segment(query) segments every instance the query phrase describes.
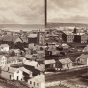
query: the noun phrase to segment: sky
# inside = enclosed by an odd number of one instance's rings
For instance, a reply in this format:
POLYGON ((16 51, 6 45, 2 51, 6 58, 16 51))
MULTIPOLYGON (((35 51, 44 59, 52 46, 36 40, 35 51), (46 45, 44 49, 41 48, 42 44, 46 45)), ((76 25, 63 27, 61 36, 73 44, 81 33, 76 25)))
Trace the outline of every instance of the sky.
POLYGON ((48 22, 61 23, 88 23, 88 9, 87 11, 88 7, 88 0, 47 0, 47 20, 48 22))
POLYGON ((0 0, 0 24, 44 24, 44 1, 42 0, 0 0))

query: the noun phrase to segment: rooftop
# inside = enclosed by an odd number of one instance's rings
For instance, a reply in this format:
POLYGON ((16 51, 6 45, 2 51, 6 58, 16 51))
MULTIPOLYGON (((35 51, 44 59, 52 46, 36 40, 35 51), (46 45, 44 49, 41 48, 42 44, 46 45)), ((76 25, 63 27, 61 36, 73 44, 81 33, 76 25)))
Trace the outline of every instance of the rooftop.
POLYGON ((25 60, 23 63, 26 65, 33 66, 34 66, 34 67, 38 65, 38 62, 34 61, 25 60))
POLYGON ((72 61, 68 58, 64 58, 66 59, 60 59, 59 61, 63 64, 71 63, 72 61))
POLYGON ((22 41, 18 36, 14 35, 4 35, 2 38, 3 41, 10 41, 15 42, 17 38, 18 39, 19 38, 20 39, 19 42, 23 42, 22 41))
POLYGON ((7 72, 13 73, 18 69, 16 68, 6 66, 1 70, 5 71, 9 71, 7 72))
POLYGON ((0 47, 9 47, 9 45, 7 44, 1 44, 0 47))
POLYGON ((32 38, 36 38, 37 36, 37 34, 31 34, 27 37, 32 38))
POLYGON ((20 70, 24 72, 29 74, 30 73, 32 72, 24 67, 20 67, 20 70))
POLYGON ((53 59, 51 60, 45 60, 45 64, 54 64, 55 62, 55 60, 53 59))

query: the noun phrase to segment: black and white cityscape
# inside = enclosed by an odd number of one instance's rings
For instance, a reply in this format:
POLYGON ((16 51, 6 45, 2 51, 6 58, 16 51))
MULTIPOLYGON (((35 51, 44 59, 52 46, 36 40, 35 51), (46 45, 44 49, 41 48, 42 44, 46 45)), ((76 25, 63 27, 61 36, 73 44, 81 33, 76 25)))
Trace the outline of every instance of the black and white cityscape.
POLYGON ((88 4, 87 0, 37 0, 39 1, 33 0, 1 0, 0 3, 1 3, 0 8, 0 88, 88 88, 88 17, 87 12, 88 4))
POLYGON ((44 37, 45 36, 44 33, 44 1, 38 0, 38 2, 35 1, 37 0, 1 0, 0 3, 1 4, 0 7, 0 88, 45 88, 45 74, 44 76, 45 68, 45 63, 44 65, 45 56, 44 37))
POLYGON ((47 0, 47 28, 45 31, 45 41, 46 45, 45 50, 45 84, 46 88, 88 88, 88 49, 88 18, 87 13, 88 13, 86 9, 88 6, 88 4, 86 0, 82 1, 84 0, 47 0))

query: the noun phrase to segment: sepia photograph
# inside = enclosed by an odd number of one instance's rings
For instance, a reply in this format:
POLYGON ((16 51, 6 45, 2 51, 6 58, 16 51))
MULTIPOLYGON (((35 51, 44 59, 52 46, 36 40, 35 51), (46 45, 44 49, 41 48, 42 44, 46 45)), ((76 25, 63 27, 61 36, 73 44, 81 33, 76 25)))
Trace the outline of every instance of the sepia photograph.
POLYGON ((0 88, 45 88, 45 74, 44 76, 45 68, 45 63, 44 65, 45 57, 45 48, 44 43, 45 43, 44 39, 45 35, 45 7, 44 0, 5 0, 0 0, 0 88))
POLYGON ((88 88, 88 14, 88 9, 87 11, 88 5, 88 1, 86 0, 0 0, 0 88, 88 88))
POLYGON ((46 13, 47 23, 45 31, 45 87, 48 88, 88 88, 88 16, 88 12, 87 7, 88 9, 88 4, 87 0, 46 0, 46 13))

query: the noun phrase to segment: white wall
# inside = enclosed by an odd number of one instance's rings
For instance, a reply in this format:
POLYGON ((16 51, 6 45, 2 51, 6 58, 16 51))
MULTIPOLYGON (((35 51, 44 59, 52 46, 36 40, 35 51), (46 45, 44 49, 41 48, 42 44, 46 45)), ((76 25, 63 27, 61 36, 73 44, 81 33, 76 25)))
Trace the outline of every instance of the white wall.
POLYGON ((28 84, 30 87, 39 88, 45 88, 45 76, 43 75, 39 75, 35 77, 33 77, 33 78, 28 80, 28 84), (30 84, 30 80, 32 83, 33 84, 30 84), (35 81, 35 86, 34 84, 35 81), (37 86, 37 84, 38 84, 38 85, 37 86))
POLYGON ((88 57, 87 59, 87 66, 88 64, 88 57))
POLYGON ((0 51, 9 51, 9 47, 4 47, 0 49, 2 50, 0 51))
POLYGON ((5 66, 7 63, 7 59, 4 55, 1 59, 0 57, 1 61, 0 59, 0 66, 5 66))
POLYGON ((18 80, 21 80, 23 78, 22 71, 21 71, 17 69, 14 74, 14 80, 17 80, 17 76, 18 76, 18 80), (19 71, 19 73, 16 72, 19 71))

